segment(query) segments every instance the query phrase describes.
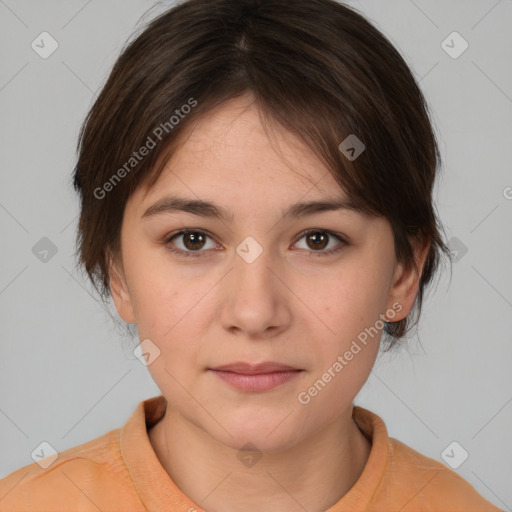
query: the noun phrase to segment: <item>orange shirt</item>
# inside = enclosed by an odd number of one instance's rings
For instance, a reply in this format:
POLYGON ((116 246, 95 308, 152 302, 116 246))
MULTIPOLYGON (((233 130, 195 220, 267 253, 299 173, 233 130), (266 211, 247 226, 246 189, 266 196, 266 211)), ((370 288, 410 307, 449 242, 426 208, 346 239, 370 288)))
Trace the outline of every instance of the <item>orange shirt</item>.
MULTIPOLYGON (((141 402, 123 428, 113 430, 94 440, 59 453, 57 459, 45 470, 36 463, 18 469, 0 481, 0 512, 62 511, 126 512, 141 511, 195 512, 204 510, 180 491, 160 463, 150 443, 147 430, 163 416, 167 403, 162 395, 141 402)), ((370 456, 361 476, 349 492, 326 512, 372 511, 379 512, 427 512, 499 512, 500 510, 482 497, 470 484, 448 467, 415 451, 399 441, 389 437, 384 423, 379 416, 361 407, 353 406, 353 418, 372 444, 370 456)))

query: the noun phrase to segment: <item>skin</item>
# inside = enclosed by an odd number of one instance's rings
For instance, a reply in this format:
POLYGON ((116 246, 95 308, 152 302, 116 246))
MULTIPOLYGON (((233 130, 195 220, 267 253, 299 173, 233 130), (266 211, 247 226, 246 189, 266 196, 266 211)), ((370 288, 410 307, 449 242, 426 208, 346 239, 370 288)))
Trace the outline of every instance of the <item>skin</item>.
MULTIPOLYGON (((361 475, 372 447, 352 418, 353 400, 370 374, 377 355, 381 331, 306 405, 298 403, 299 392, 308 390, 349 347, 358 334, 399 303, 402 309, 392 321, 403 319, 411 309, 418 290, 419 274, 396 263, 391 226, 387 220, 347 210, 321 212, 301 218, 283 219, 281 211, 295 202, 346 196, 323 165, 301 141, 277 125, 273 132, 280 148, 277 152, 264 130, 251 95, 230 100, 201 118, 168 163, 153 188, 138 188, 126 204, 121 233, 122 259, 111 264, 111 291, 118 312, 124 321, 137 324, 140 340, 148 338, 160 349, 160 355, 147 368, 169 404, 165 416, 149 432, 149 439, 165 470, 185 494, 208 512, 264 511, 271 502, 273 511, 324 511, 344 496, 361 475), (266 392, 250 392, 234 389, 208 368, 239 361, 251 362, 275 361, 304 370, 290 381, 266 392), (233 213, 232 222, 177 211, 141 218, 146 209, 167 194, 212 201, 233 213), (248 264, 235 250, 247 236, 253 237, 264 250, 254 262, 248 264), (320 248, 300 234, 307 229, 343 234, 349 243, 344 245, 331 235, 320 248), (236 455, 250 441, 263 456, 252 467, 245 466, 236 455), (213 235, 200 243, 181 235, 166 243, 171 235, 186 227, 204 230, 213 235), (198 257, 182 257, 169 251, 171 247, 195 253, 198 257), (337 253, 318 257, 317 253, 341 246, 337 253)), ((428 247, 415 247, 419 269, 423 267, 428 247)))

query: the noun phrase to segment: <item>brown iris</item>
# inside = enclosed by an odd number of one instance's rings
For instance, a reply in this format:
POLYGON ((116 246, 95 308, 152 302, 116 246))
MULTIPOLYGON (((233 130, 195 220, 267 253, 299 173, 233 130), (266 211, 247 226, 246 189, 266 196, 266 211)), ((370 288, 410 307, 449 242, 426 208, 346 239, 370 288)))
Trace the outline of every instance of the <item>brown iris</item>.
POLYGON ((314 246, 310 247, 316 249, 324 249, 328 242, 328 237, 329 236, 324 233, 318 232, 314 232, 306 235, 306 239, 309 246, 309 242, 313 242, 314 246))
POLYGON ((196 232, 189 232, 191 233, 186 233, 181 236, 183 236, 184 244, 187 249, 192 250, 200 249, 204 243, 206 238, 204 234, 196 232), (188 239, 190 242, 190 246, 187 242, 188 239))

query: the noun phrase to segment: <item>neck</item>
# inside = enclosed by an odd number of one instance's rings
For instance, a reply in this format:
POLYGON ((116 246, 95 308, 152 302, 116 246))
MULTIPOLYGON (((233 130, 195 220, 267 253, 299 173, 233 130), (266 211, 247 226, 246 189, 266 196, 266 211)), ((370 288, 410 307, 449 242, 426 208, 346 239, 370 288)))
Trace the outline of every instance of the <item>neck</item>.
POLYGON ((285 512, 298 511, 322 512, 336 503, 350 490, 362 473, 370 453, 371 445, 352 419, 352 406, 320 431, 287 450, 263 454, 256 463, 246 466, 238 459, 239 450, 224 445, 168 407, 165 415, 149 432, 150 441, 162 465, 179 489, 194 502, 209 512, 248 512, 266 510, 270 502, 273 509, 285 512))

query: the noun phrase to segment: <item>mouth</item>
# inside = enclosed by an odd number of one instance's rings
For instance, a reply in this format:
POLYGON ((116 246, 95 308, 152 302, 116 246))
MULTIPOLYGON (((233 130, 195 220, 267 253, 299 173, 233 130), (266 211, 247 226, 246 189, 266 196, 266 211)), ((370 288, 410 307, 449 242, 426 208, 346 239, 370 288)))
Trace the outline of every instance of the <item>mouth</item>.
POLYGON ((207 369, 229 385, 241 391, 254 392, 260 392, 267 391, 284 384, 296 378, 304 370, 274 362, 266 362, 258 364, 253 364, 242 362, 238 362, 207 369))

